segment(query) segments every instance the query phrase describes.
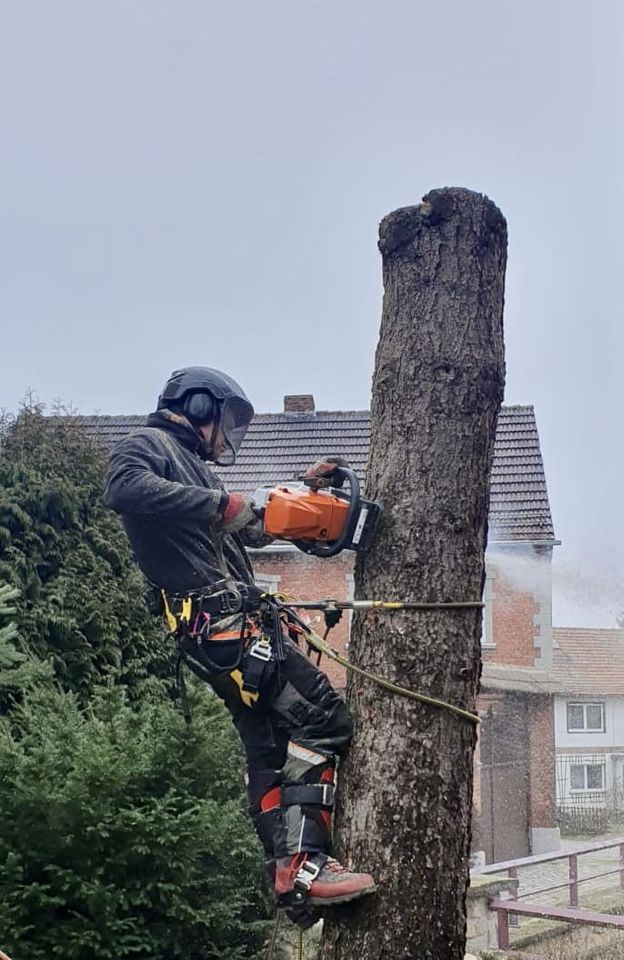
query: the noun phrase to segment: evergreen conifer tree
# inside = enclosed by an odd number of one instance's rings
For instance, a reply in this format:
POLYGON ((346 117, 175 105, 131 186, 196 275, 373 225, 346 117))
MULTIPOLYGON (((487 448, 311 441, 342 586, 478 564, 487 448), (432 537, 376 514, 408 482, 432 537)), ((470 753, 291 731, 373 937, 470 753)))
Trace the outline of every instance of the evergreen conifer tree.
POLYGON ((163 694, 129 705, 124 687, 118 686, 94 693, 88 709, 81 708, 76 695, 49 683, 30 691, 0 722, 0 947, 21 960, 131 960, 249 960, 260 955, 267 927, 260 852, 245 812, 242 768, 232 725, 221 704, 205 690, 197 690, 193 724, 189 727, 163 694))
POLYGON ((30 656, 17 645, 17 629, 14 622, 7 619, 15 613, 14 603, 19 599, 19 591, 9 585, 5 584, 0 586, 0 712, 4 712, 17 696, 40 681, 51 678, 52 672, 48 663, 30 656))
POLYGON ((143 689, 148 676, 170 673, 170 653, 166 650, 162 630, 146 607, 142 578, 135 565, 124 533, 116 516, 102 502, 105 466, 103 455, 82 433, 77 417, 45 417, 40 408, 33 404, 25 406, 15 420, 3 429, 0 456, 0 580, 19 589, 13 619, 23 641, 34 654, 49 661, 61 685, 87 699, 94 685, 106 680, 126 684, 136 692, 143 689))

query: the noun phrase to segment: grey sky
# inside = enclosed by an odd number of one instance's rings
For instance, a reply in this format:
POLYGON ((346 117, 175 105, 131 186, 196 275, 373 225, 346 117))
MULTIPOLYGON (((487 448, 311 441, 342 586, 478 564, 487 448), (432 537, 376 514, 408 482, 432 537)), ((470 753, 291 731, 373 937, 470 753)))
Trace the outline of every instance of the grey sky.
POLYGON ((0 405, 13 410, 29 385, 46 401, 62 396, 86 413, 139 413, 149 410, 164 377, 177 366, 198 361, 226 369, 243 381, 258 411, 280 410, 284 393, 313 392, 320 409, 367 407, 382 298, 376 224, 390 210, 416 201, 433 186, 460 185, 487 192, 508 218, 510 238, 506 312, 507 402, 535 403, 557 533, 563 541, 556 564, 556 622, 612 625, 613 607, 624 602, 622 496, 623 333, 620 276, 624 266, 624 131, 624 5, 618 0, 479 0, 427 3, 410 0, 258 0, 217 4, 204 0, 0 0, 0 103, 2 130, 0 221, 0 405))

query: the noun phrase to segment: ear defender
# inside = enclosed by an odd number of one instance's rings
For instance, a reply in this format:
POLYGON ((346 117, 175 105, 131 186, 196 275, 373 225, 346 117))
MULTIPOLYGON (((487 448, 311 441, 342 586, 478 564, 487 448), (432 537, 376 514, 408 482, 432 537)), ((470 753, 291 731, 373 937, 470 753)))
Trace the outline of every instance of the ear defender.
POLYGON ((188 420, 195 425, 199 426, 204 425, 215 419, 217 415, 217 404, 209 392, 189 392, 184 399, 183 411, 188 420))

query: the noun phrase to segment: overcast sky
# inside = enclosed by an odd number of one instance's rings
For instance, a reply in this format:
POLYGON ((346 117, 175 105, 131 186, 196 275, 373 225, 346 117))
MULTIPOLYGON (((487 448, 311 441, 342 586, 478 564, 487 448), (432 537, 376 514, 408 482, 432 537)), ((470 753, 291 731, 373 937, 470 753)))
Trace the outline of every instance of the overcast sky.
POLYGON ((624 605, 623 485, 624 344, 621 277, 624 270, 624 4, 619 0, 435 0, 247 0, 219 4, 204 0, 0 0, 1 195, 0 200, 0 407, 14 409, 29 386, 46 402, 60 396, 86 413, 148 412, 167 374, 180 364, 201 363, 225 369, 242 381, 259 411, 280 410, 285 393, 313 392, 319 409, 367 408, 381 303, 377 224, 389 210, 416 202, 432 187, 458 185, 485 192, 500 206, 510 225, 506 305, 507 402, 535 404, 557 536, 562 539, 555 566, 555 623, 612 626, 615 608, 624 605))

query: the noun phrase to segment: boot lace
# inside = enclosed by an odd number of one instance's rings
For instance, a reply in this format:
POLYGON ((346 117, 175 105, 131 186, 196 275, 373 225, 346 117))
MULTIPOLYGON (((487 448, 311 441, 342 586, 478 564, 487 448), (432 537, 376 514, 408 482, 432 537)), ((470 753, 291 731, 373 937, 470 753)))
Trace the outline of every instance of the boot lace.
POLYGON ((344 875, 350 872, 347 868, 334 858, 328 857, 323 869, 332 872, 332 873, 344 875))

